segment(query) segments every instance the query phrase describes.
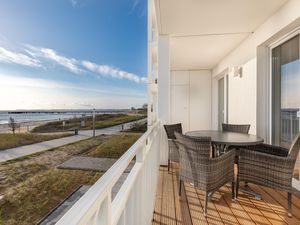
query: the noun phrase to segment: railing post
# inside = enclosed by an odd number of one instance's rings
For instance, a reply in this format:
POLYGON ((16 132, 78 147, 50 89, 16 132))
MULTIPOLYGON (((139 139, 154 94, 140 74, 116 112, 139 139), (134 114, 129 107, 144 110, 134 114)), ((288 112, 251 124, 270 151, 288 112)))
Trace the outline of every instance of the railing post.
POLYGON ((142 163, 144 161, 146 149, 146 140, 145 143, 140 147, 142 148, 141 151, 140 150, 136 156, 136 162, 138 162, 142 163))
POLYGON ((112 224, 111 207, 111 190, 105 199, 105 200, 100 203, 101 204, 98 208, 95 219, 95 225, 110 225, 112 224))
POLYGON ((125 208, 119 220, 117 225, 126 225, 126 223, 125 220, 126 222, 125 217, 126 213, 125 212, 125 208))

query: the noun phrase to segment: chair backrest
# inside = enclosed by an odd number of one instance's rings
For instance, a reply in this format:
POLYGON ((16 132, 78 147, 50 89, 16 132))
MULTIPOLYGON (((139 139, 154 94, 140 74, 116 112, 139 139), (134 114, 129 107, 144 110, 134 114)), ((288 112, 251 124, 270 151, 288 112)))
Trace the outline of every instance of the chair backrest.
POLYGON ((250 125, 248 124, 224 124, 223 122, 222 126, 222 130, 224 131, 240 133, 247 134, 249 133, 250 125))
POLYGON ((195 187, 202 188, 206 187, 207 183, 207 179, 208 175, 206 171, 208 167, 204 165, 209 165, 211 161, 209 158, 210 157, 211 137, 202 137, 192 138, 175 132, 176 140, 179 150, 180 158, 179 159, 180 166, 179 175, 180 179, 186 182, 190 182, 194 183, 195 187))
POLYGON ((185 135, 175 132, 176 140, 177 143, 179 147, 180 158, 185 157, 186 157, 186 160, 208 159, 209 159, 210 155, 211 143, 211 137, 189 137, 185 135))
POLYGON ((182 134, 182 127, 181 123, 177 123, 179 124, 174 124, 164 125, 164 128, 167 134, 168 139, 176 139, 176 138, 174 133, 177 132, 181 134, 182 134))
POLYGON ((291 146, 288 154, 289 156, 290 157, 296 161, 300 148, 300 133, 298 133, 298 134, 295 138, 291 146))

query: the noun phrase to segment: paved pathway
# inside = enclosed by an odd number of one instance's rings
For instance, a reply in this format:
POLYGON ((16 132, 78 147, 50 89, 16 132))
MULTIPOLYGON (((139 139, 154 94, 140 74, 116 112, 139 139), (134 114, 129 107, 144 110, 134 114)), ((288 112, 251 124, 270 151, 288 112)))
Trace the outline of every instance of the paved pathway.
MULTIPOLYGON (((39 152, 47 150, 68 144, 87 139, 93 136, 93 131, 91 130, 87 130, 83 131, 79 131, 79 134, 73 136, 42 142, 29 145, 18 147, 0 151, 0 163, 3 162, 21 157, 39 152)), ((106 128, 96 130, 95 135, 98 136, 102 134, 113 134, 118 132, 122 130, 122 125, 116 125, 118 126, 114 126, 106 128)), ((135 122, 131 122, 129 123, 125 123, 123 127, 125 129, 129 129, 131 124, 135 122)))
MULTIPOLYGON (((104 158, 85 156, 74 156, 57 167, 60 169, 76 169, 81 170, 106 172, 118 159, 112 158, 104 158)), ((126 172, 130 172, 130 171, 134 165, 134 160, 132 163, 131 162, 125 171, 126 172)))

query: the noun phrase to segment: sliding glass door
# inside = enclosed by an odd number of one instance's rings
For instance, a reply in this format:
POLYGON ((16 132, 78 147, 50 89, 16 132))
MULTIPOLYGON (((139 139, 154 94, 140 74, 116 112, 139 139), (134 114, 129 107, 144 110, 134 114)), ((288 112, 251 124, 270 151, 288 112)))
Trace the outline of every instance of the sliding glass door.
MULTIPOLYGON (((288 148, 290 147, 291 143, 299 131, 300 127, 299 125, 300 109, 300 67, 299 54, 300 50, 299 45, 299 35, 298 35, 278 46, 272 50, 272 140, 273 144, 282 146, 288 148)), ((296 167, 295 177, 299 178, 299 160, 296 167)))
POLYGON ((272 107, 273 111, 272 116, 273 131, 272 136, 273 144, 289 147, 291 142, 299 131, 299 120, 300 98, 300 72, 299 49, 299 35, 298 35, 272 50, 272 78, 273 82, 272 95, 273 96, 272 107))
POLYGON ((228 99, 228 75, 225 75, 225 76, 219 79, 218 82, 218 129, 221 130, 222 130, 222 123, 227 123, 228 121, 228 99))

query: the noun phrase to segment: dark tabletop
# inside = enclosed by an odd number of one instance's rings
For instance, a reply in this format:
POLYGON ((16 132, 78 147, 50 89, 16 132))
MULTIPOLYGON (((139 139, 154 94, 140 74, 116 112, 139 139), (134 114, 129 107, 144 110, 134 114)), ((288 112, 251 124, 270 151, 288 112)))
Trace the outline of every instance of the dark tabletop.
POLYGON ((242 146, 245 145, 253 145, 260 144, 264 142, 264 139, 259 137, 255 135, 238 133, 231 132, 227 132, 211 130, 207 130, 205 131, 191 131, 186 133, 187 136, 196 137, 204 136, 209 137, 211 137, 212 141, 213 144, 234 145, 242 146))

